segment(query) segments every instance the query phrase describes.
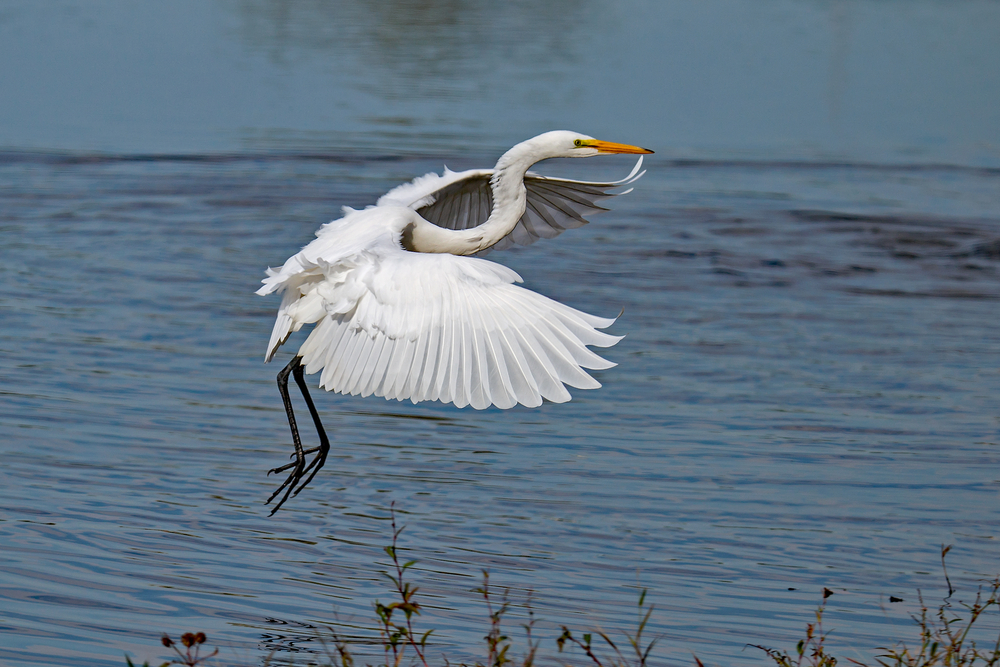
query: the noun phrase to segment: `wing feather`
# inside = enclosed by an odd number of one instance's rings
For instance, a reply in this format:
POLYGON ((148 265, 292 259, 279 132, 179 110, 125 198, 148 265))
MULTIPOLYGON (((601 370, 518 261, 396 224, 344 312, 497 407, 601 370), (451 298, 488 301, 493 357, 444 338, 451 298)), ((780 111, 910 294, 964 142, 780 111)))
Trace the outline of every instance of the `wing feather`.
POLYGON ((321 383, 331 387, 333 376, 338 367, 330 362, 336 357, 337 353, 348 345, 351 341, 350 328, 343 323, 332 320, 330 320, 330 328, 336 330, 332 332, 330 337, 334 342, 326 349, 318 349, 322 359, 317 365, 322 369, 321 378, 321 383))
POLYGON ((451 290, 446 288, 442 292, 441 298, 436 301, 441 305, 440 314, 440 334, 436 356, 436 360, 429 375, 429 379, 426 383, 426 390, 421 396, 432 401, 435 397, 445 403, 451 402, 454 392, 450 380, 455 364, 452 346, 452 331, 454 321, 451 290))
POLYGON ((415 394, 421 401, 429 397, 429 392, 440 371, 440 367, 446 366, 440 359, 440 352, 444 327, 441 323, 442 315, 442 305, 441 300, 435 300, 428 330, 426 354, 421 372, 414 385, 415 389, 415 394))
POLYGON ((405 397, 417 397, 417 385, 421 378, 429 340, 433 327, 430 320, 433 311, 434 305, 429 303, 429 308, 418 309, 414 316, 419 317, 419 324, 416 330, 419 332, 416 338, 411 362, 405 370, 405 380, 400 388, 405 397))
POLYGON ((381 390, 380 395, 390 398, 399 398, 396 387, 399 382, 399 376, 408 354, 412 354, 412 341, 405 336, 401 336, 394 341, 394 346, 393 353, 386 371, 386 375, 381 390))
MULTIPOLYGON (((643 161, 641 156, 632 170, 623 180, 607 182, 591 182, 545 177, 528 171, 524 180, 526 191, 526 211, 510 234, 494 245, 490 250, 499 250, 515 245, 528 245, 542 238, 553 238, 567 229, 577 228, 589 222, 583 217, 608 210, 596 202, 626 193, 631 189, 618 192, 610 191, 633 183, 646 172, 640 170, 643 161)), ((441 177, 430 173, 394 190, 379 200, 379 204, 396 203, 412 207, 426 220, 441 227, 454 230, 471 229, 484 223, 489 217, 493 204, 490 182, 493 170, 472 170, 464 172, 446 172, 441 177)))
POLYGON ((609 210, 603 207, 589 206, 576 202, 567 196, 568 192, 560 192, 540 190, 534 193, 533 199, 540 201, 554 213, 552 225, 562 229, 575 228, 588 223, 582 214, 592 214, 609 210))
POLYGON ((559 403, 569 401, 571 397, 568 391, 559 379, 559 374, 542 345, 538 341, 530 328, 512 330, 514 334, 521 342, 521 348, 527 355, 531 353, 529 359, 537 364, 543 370, 533 372, 533 377, 538 387, 538 391, 542 398, 559 403))
POLYGON ((360 387, 365 373, 365 369, 369 367, 372 353, 376 346, 376 337, 370 336, 358 336, 363 339, 362 344, 356 355, 356 359, 352 366, 345 382, 345 392, 352 394, 361 394, 360 387))
POLYGON ((364 335, 359 332, 350 336, 344 346, 344 350, 341 357, 343 361, 337 364, 328 386, 345 386, 345 376, 357 359, 357 349, 364 339, 364 335))
MULTIPOLYGON (((572 334, 563 329, 555 318, 533 321, 530 329, 537 335, 537 339, 550 360, 555 367, 557 376, 564 383, 577 388, 596 388, 600 386, 595 380, 582 370, 577 359, 579 349, 586 349, 578 342, 574 346, 572 334)), ((531 310, 538 314, 530 305, 525 310, 531 310)))
MULTIPOLYGON (((613 367, 614 364, 605 360, 584 346, 589 345, 607 347, 616 344, 621 338, 597 331, 572 314, 554 311, 555 317, 548 317, 546 321, 548 331, 562 344, 562 348, 568 352, 576 365, 589 369, 602 370, 613 367)), ((533 303, 529 308, 534 308, 537 314, 538 310, 533 303)))
POLYGON ((325 313, 300 349, 308 373, 321 371, 320 386, 332 391, 414 401, 437 400, 480 409, 493 405, 502 408, 539 405, 543 399, 560 402, 570 399, 566 386, 590 389, 601 385, 583 369, 604 369, 613 366, 586 347, 614 345, 620 338, 595 330, 610 325, 614 320, 594 317, 512 284, 518 276, 507 268, 481 259, 440 254, 396 252, 353 259, 350 267, 336 270, 336 279, 320 283, 314 291, 323 298, 325 313))
MULTIPOLYGON (((534 214, 532 227, 529 231, 533 234, 541 238, 553 238, 562 232, 564 228, 556 222, 547 206, 545 206, 544 201, 537 199, 529 199, 527 205, 534 214)), ((524 223, 524 217, 520 222, 524 223)))
POLYGON ((445 354, 449 354, 451 366, 450 372, 445 379, 448 389, 448 395, 457 406, 462 407, 468 404, 467 393, 464 389, 465 385, 463 361, 465 357, 465 348, 469 341, 464 336, 464 327, 462 319, 465 315, 464 310, 461 306, 461 300, 455 297, 453 287, 449 285, 445 288, 452 294, 452 307, 451 318, 445 322, 449 329, 449 347, 445 347, 445 354))
POLYGON ((486 311, 489 316, 493 318, 497 333, 497 340, 508 363, 507 370, 509 383, 515 403, 520 403, 529 407, 535 407, 541 404, 542 398, 537 385, 534 379, 524 351, 515 333, 517 328, 524 325, 523 317, 515 311, 509 321, 505 323, 497 320, 494 314, 498 311, 500 305, 496 299, 487 292, 482 295, 488 303, 486 311))
POLYGON ((470 292, 470 298, 476 301, 476 309, 481 317, 483 336, 483 345, 486 351, 485 359, 488 371, 490 398, 493 404, 502 409, 507 409, 517 404, 507 365, 508 361, 501 345, 499 328, 488 305, 482 297, 481 290, 477 289, 470 292))
POLYGON ((374 393, 377 380, 376 375, 384 349, 390 339, 384 336, 378 337, 374 339, 374 345, 369 360, 364 369, 357 393, 363 397, 367 397, 374 393))
MULTIPOLYGON (((333 376, 337 371, 337 366, 333 361, 337 356, 337 352, 351 341, 346 323, 330 320, 330 327, 336 329, 339 334, 330 346, 324 349, 322 342, 316 342, 316 355, 311 359, 309 355, 300 349, 299 354, 306 363, 306 373, 311 368, 315 367, 322 372, 319 377, 319 386, 327 389, 333 386, 333 376)), ((315 331, 306 339, 306 343, 315 335, 315 331)))
POLYGON ((470 378, 471 397, 470 404, 474 409, 483 409, 491 404, 489 380, 489 370, 483 338, 484 334, 483 325, 478 310, 472 308, 471 300, 466 299, 465 303, 469 318, 466 322, 466 327, 471 341, 470 352, 470 364, 472 371, 470 378))
MULTIPOLYGON (((312 333, 300 349, 300 354, 314 357, 317 351, 328 347, 332 344, 334 331, 334 327, 331 320, 324 318, 317 323, 312 333)), ((307 366, 306 373, 314 373, 321 369, 323 365, 314 363, 311 368, 307 366)))
POLYGON ((458 379, 458 391, 463 405, 468 404, 472 405, 475 400, 473 393, 474 389, 473 381, 478 377, 478 367, 474 360, 475 348, 475 342, 470 322, 468 321, 469 313, 463 300, 459 325, 462 338, 456 342, 461 346, 461 375, 458 379))
POLYGON ((391 359, 396 341, 386 336, 379 336, 383 341, 383 345, 377 362, 374 369, 369 394, 381 395, 380 390, 384 380, 387 368, 391 359))

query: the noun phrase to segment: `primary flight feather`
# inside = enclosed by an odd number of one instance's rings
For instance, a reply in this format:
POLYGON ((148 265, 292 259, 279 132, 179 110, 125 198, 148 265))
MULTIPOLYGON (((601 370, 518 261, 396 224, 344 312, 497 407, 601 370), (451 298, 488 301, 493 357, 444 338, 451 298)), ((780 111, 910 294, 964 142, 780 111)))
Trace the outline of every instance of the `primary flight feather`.
POLYGON ((636 146, 606 142, 568 131, 551 131, 514 146, 501 157, 494 169, 429 174, 394 189, 363 211, 345 207, 343 217, 320 227, 315 239, 277 269, 269 269, 258 294, 281 293, 282 299, 265 356, 267 362, 292 333, 311 323, 314 327, 294 358, 277 376, 293 439, 296 461, 270 472, 292 471, 267 502, 286 491, 272 513, 309 483, 326 460, 330 444, 303 377, 321 371, 319 386, 329 391, 417 402, 431 399, 481 409, 488 407, 539 406, 544 399, 563 403, 571 398, 566 386, 590 390, 601 385, 583 370, 613 367, 586 346, 609 347, 621 338, 601 332, 615 320, 592 316, 515 285, 521 276, 506 267, 472 255, 547 238, 587 223, 583 216, 604 210, 596 202, 619 193, 608 192, 641 178, 642 156, 626 179, 610 182, 587 182, 544 177, 527 171, 537 161, 557 157, 588 157, 601 154, 641 154, 653 152, 636 146), (289 374, 295 378, 319 434, 320 446, 303 450, 287 387, 289 374), (307 465, 305 455, 317 454, 307 465))

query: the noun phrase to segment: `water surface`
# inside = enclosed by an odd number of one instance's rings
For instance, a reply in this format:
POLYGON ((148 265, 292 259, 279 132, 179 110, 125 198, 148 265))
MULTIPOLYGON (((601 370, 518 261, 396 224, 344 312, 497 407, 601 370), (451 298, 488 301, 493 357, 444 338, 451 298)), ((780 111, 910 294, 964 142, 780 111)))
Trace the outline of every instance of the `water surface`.
MULTIPOLYGON (((273 377, 288 355, 265 367, 261 360, 276 303, 251 294, 265 266, 280 263, 344 204, 364 204, 407 176, 435 168, 437 159, 369 159, 264 154, 212 159, 146 159, 9 154, 2 161, 3 385, 0 419, 5 454, 0 541, 4 546, 0 656, 21 665, 121 665, 121 653, 152 659, 160 632, 205 631, 232 662, 259 663, 271 649, 281 658, 316 649, 313 626, 334 621, 367 627, 372 599, 390 597, 383 570, 389 504, 395 500, 426 605, 424 626, 439 628, 433 653, 472 660, 485 628, 485 611, 472 590, 484 568, 519 601, 532 590, 546 651, 562 625, 627 629, 639 587, 650 588, 661 660, 687 665, 692 650, 709 664, 761 664, 746 642, 792 646, 824 587, 835 590, 828 616, 835 646, 867 650, 906 633, 918 590, 940 593, 939 546, 952 543, 951 575, 964 591, 997 572, 1000 352, 999 172, 986 170, 652 160, 636 191, 612 202, 613 211, 552 242, 491 256, 523 273, 528 287, 600 315, 624 313, 612 330, 627 337, 607 354, 620 365, 599 375, 603 389, 578 392, 570 404, 480 412, 322 394, 318 401, 337 443, 330 461, 311 487, 271 519, 262 503, 276 483, 263 473, 285 459, 291 446, 273 377)), ((627 173, 627 159, 607 159, 548 165, 547 172, 598 178, 627 173)), ((448 160, 455 169, 485 162, 485 157, 448 160)))
MULTIPOLYGON (((431 655, 480 660, 487 611, 472 590, 484 569, 520 603, 532 591, 544 652, 551 656, 560 628, 631 628, 639 589, 649 587, 661 664, 765 664, 747 642, 792 648, 827 586, 831 643, 841 656, 868 659, 873 648, 909 634, 918 588, 932 601, 943 595, 938 549, 951 543, 950 573, 965 600, 980 579, 1000 573, 1000 411, 1000 148, 1000 1, 772 0, 581 2, 183 0, 167 3, 13 0, 0 7, 0 469, 0 662, 23 665, 121 666, 123 652, 153 661, 161 632, 205 631, 227 664, 304 663, 319 649, 315 627, 337 621, 351 635, 371 627, 371 600, 391 598, 384 578, 389 506, 395 502, 425 606, 423 628, 438 628, 431 655), (266 266, 278 265, 345 205, 360 206, 429 169, 487 167, 512 143, 557 127, 656 149, 647 175, 592 224, 549 242, 490 256, 522 273, 528 287, 599 316, 622 313, 600 391, 578 391, 569 404, 479 412, 322 394, 317 400, 337 444, 325 471, 274 518, 262 504, 278 482, 264 472, 287 460, 290 439, 273 378, 296 341, 269 367, 261 362, 277 303, 253 295, 266 266)), ((627 174, 629 159, 604 158, 543 165, 546 173, 602 180, 627 174)), ((520 607, 507 625, 517 637, 520 607)))

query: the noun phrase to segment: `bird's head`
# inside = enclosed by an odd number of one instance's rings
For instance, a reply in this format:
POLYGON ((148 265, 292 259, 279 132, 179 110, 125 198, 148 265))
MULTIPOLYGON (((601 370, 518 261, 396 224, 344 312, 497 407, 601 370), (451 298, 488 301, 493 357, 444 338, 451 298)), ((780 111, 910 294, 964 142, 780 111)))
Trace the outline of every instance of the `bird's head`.
POLYGON ((654 152, 640 147, 603 141, 578 133, 560 130, 547 132, 516 145, 508 151, 497 161, 496 168, 498 176, 510 170, 522 174, 532 165, 545 159, 567 157, 571 158, 592 156, 606 154, 648 154, 654 152))
POLYGON ((534 145, 535 150, 545 158, 564 157, 588 157, 605 154, 652 154, 651 150, 631 145, 609 142, 595 139, 589 136, 573 132, 558 130, 542 134, 526 142, 534 145))

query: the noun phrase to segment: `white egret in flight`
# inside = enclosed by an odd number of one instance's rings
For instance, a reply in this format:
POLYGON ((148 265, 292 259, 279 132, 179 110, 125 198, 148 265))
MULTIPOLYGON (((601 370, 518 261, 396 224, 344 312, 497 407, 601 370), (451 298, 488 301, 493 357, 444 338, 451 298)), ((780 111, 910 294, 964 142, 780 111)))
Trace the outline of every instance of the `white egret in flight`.
POLYGON ((639 147, 596 140, 586 135, 554 130, 518 144, 504 154, 493 169, 425 175, 392 190, 364 210, 343 209, 344 217, 321 226, 313 240, 278 269, 269 269, 258 294, 283 294, 266 353, 267 362, 292 333, 309 323, 315 326, 291 362, 278 375, 278 384, 292 433, 295 461, 269 472, 292 471, 267 502, 286 491, 271 513, 309 484, 326 459, 330 444, 303 376, 321 371, 319 387, 331 391, 415 402, 433 400, 481 409, 492 405, 506 409, 519 403, 534 408, 545 399, 560 403, 571 399, 565 385, 588 390, 601 385, 583 370, 613 367, 586 346, 613 346, 620 338, 600 331, 615 320, 592 316, 512 284, 522 279, 509 268, 471 255, 516 244, 526 245, 587 223, 583 216, 605 210, 596 203, 641 177, 641 157, 628 177, 615 182, 588 182, 544 177, 527 171, 535 163, 548 158, 653 153, 639 147), (295 378, 319 434, 319 447, 303 450, 287 387, 289 374, 295 378), (316 453, 307 465, 306 455, 316 453))

